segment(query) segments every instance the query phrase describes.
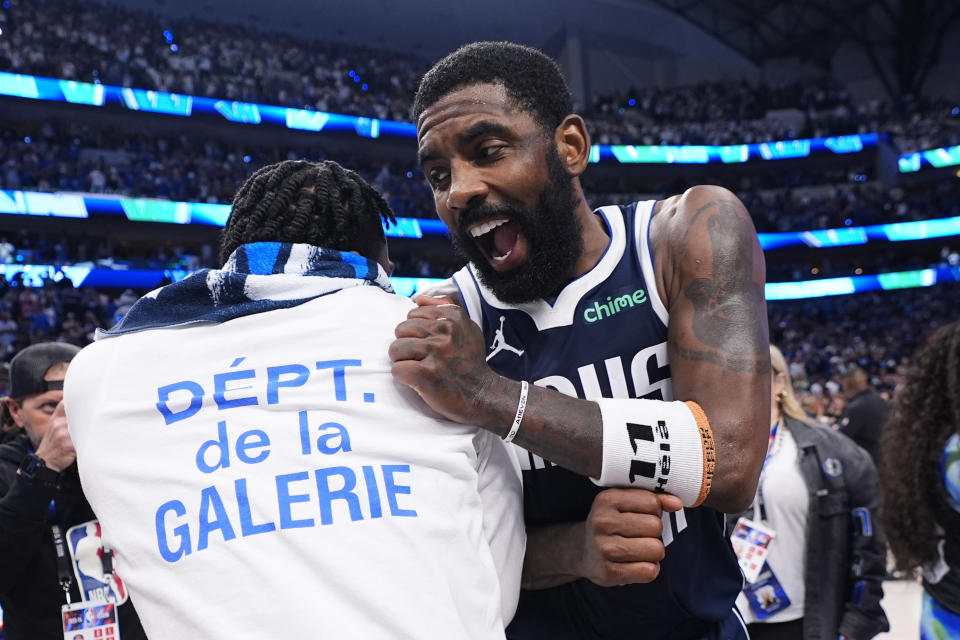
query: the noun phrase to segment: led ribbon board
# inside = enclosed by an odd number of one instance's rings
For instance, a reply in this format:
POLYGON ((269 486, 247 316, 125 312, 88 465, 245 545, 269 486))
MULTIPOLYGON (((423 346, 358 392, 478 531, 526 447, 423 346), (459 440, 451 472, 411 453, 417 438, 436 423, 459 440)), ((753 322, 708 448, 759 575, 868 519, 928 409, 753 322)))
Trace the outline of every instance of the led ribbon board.
POLYGON ((897 242, 929 239, 960 235, 960 217, 945 218, 888 224, 820 230, 774 233, 758 233, 760 244, 764 250, 772 250, 789 247, 804 246, 820 248, 851 246, 865 244, 871 242, 897 242))
MULTIPOLYGON (((211 116, 246 125, 273 124, 291 129, 315 132, 329 131, 348 132, 367 138, 390 137, 416 139, 416 126, 411 123, 228 100, 156 91, 0 72, 0 95, 95 106, 121 106, 130 110, 186 117, 197 115, 211 116)), ((599 162, 671 164, 742 163, 751 160, 777 160, 807 157, 819 153, 847 154, 859 152, 877 144, 878 134, 855 134, 841 136, 722 146, 690 145, 675 146, 595 145, 591 151, 590 162, 599 162)))
POLYGON ((211 116, 242 124, 255 125, 266 123, 299 130, 346 132, 369 138, 384 136, 416 138, 416 128, 412 123, 398 122, 291 108, 140 89, 121 87, 0 72, 0 95, 101 107, 106 106, 121 106, 129 110, 185 117, 200 115, 211 116))
MULTIPOLYGON (((960 282, 960 267, 942 267, 880 274, 855 276, 793 282, 766 283, 766 297, 767 301, 806 299, 857 293, 878 290, 889 290, 928 287, 940 284, 960 282)), ((68 266, 0 264, 0 274, 9 280, 20 273, 25 287, 41 287, 46 279, 58 282, 67 277, 76 287, 129 288, 145 291, 154 289, 166 282, 179 281, 194 272, 183 270, 98 269, 88 264, 68 266)), ((438 278, 390 277, 391 282, 397 294, 408 296, 444 281, 438 278)))
MULTIPOLYGON (((5 190, 0 190, 0 214, 83 218, 107 216, 119 216, 135 222, 154 222, 174 224, 195 224, 224 227, 230 212, 231 205, 188 202, 179 202, 156 199, 136 198, 80 193, 51 193, 5 190)), ((385 236, 400 238, 421 238, 425 235, 446 235, 446 226, 438 219, 398 218, 395 224, 385 229, 385 236)))
POLYGON ((767 301, 805 299, 850 294, 878 290, 891 290, 933 286, 939 284, 960 282, 960 268, 950 267, 943 267, 879 274, 844 277, 794 282, 766 283, 766 297, 767 301))
POLYGON ((916 172, 926 167, 941 168, 956 166, 960 166, 960 145, 950 147, 938 148, 902 155, 898 159, 899 173, 907 173, 916 172))
MULTIPOLYGON (((5 190, 0 190, 0 214, 53 216, 79 218, 102 216, 121 216, 133 221, 224 226, 229 215, 231 205, 173 201, 80 193, 51 193, 5 190)), ((834 229, 757 234, 764 250, 801 246, 820 248, 860 245, 870 242, 896 242, 928 239, 960 235, 960 216, 920 221, 834 229)), ((438 219, 398 218, 396 224, 385 230, 387 237, 419 238, 429 235, 446 235, 446 226, 438 219)))
POLYGON ((743 163, 753 160, 777 160, 801 158, 820 153, 845 154, 856 153, 876 146, 879 136, 875 134, 854 134, 840 136, 721 146, 702 145, 652 146, 626 145, 594 145, 591 150, 590 163, 614 162, 624 164, 704 164, 718 162, 726 164, 743 163))

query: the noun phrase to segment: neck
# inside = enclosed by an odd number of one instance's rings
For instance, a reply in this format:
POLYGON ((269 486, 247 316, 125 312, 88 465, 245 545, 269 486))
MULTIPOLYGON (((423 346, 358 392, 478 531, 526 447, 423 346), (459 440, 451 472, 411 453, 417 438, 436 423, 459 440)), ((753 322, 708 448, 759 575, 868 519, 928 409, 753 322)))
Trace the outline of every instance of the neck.
MULTIPOLYGON (((597 264, 609 245, 609 233, 601 215, 596 214, 590 209, 579 183, 575 182, 575 188, 578 194, 580 203, 575 214, 580 224, 583 241, 583 246, 574 267, 573 275, 571 281, 583 275, 592 269, 597 264)), ((556 300, 555 295, 544 299, 552 304, 556 300)))
POLYGON ((609 233, 602 217, 591 210, 578 184, 578 189, 581 203, 577 210, 576 214, 582 228, 583 242, 583 248, 575 265, 574 278, 579 277, 591 270, 599 261, 609 245, 609 233))

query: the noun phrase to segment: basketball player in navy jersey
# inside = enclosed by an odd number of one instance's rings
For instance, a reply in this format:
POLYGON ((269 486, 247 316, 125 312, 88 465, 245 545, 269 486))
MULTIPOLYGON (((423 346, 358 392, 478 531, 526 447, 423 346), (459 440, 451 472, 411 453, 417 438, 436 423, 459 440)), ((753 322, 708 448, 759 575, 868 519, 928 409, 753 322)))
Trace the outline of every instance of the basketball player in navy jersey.
POLYGON ((480 425, 514 442, 524 473, 525 513, 530 541, 524 567, 525 592, 507 636, 517 639, 655 639, 746 638, 733 604, 741 586, 741 573, 723 530, 722 513, 746 509, 754 495, 768 440, 770 385, 763 257, 750 217, 738 199, 724 188, 701 186, 667 199, 590 210, 578 179, 588 165, 590 142, 583 119, 572 113, 570 93, 557 65, 538 50, 508 43, 474 43, 440 60, 422 79, 414 104, 421 167, 434 193, 437 212, 469 263, 444 290, 450 298, 424 298, 397 329, 390 351, 395 379, 414 388, 433 408, 451 420, 480 425))

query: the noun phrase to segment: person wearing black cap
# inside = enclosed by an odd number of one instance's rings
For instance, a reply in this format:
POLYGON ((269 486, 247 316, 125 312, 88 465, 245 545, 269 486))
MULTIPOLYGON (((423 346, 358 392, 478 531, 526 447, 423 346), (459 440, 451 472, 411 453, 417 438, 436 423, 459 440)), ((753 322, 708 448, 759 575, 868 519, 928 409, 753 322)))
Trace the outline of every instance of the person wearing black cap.
MULTIPOLYGON (((64 583, 73 602, 81 601, 81 591, 66 563, 58 570, 57 551, 53 538, 54 528, 65 534, 72 526, 95 520, 95 516, 83 495, 75 463, 76 454, 67 429, 67 422, 62 404, 63 382, 69 363, 80 349, 63 343, 41 343, 23 349, 10 363, 9 397, 3 397, 1 423, 8 438, 0 447, 0 605, 3 609, 5 640, 63 638, 60 606, 66 602, 64 583)), ((124 640, 146 638, 130 602, 121 606, 121 625, 124 640)))
POLYGON ((838 425, 839 430, 868 452, 877 468, 881 468, 880 449, 880 440, 889 409, 889 403, 871 387, 868 373, 857 364, 847 365, 841 377, 846 404, 838 425))

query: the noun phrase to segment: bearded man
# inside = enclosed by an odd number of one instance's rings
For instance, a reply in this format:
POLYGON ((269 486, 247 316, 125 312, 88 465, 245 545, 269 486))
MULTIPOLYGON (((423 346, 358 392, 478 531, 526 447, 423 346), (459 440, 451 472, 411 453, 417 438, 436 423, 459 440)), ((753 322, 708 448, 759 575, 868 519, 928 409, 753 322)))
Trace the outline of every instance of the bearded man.
POLYGON ((573 113, 570 92, 556 63, 537 50, 512 43, 468 44, 440 61, 423 77, 414 102, 419 162, 434 194, 436 209, 468 263, 442 291, 449 297, 424 297, 398 328, 390 351, 395 379, 415 389, 435 410, 453 421, 476 423, 514 443, 524 472, 524 501, 528 541, 520 606, 507 635, 515 639, 746 638, 733 603, 742 585, 738 563, 723 533, 723 513, 747 508, 755 493, 769 432, 770 372, 764 289, 764 260, 751 219, 739 200, 724 188, 700 186, 668 199, 590 209, 579 180, 591 156, 584 119, 573 113))

